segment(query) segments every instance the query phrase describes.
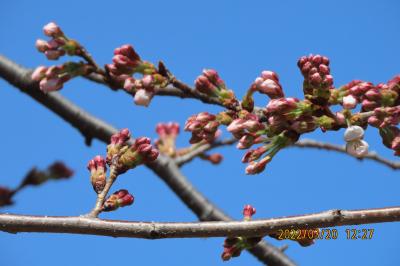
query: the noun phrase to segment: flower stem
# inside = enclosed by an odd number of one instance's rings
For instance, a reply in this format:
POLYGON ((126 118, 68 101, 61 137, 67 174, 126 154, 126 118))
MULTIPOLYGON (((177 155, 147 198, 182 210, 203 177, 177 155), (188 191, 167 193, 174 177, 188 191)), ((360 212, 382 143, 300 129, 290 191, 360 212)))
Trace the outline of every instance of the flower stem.
POLYGON ((98 194, 95 206, 92 210, 91 212, 86 215, 88 217, 95 218, 99 217, 98 216, 102 211, 104 202, 107 195, 110 189, 118 176, 115 170, 115 167, 111 166, 110 169, 110 174, 105 186, 103 190, 98 194))

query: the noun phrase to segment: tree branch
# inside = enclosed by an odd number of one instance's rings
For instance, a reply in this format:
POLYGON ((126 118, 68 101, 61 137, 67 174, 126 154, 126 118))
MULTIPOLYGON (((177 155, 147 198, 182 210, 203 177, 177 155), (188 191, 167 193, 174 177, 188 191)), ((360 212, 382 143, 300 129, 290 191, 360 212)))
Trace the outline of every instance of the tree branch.
MULTIPOLYGON (((38 84, 33 82, 30 77, 31 71, 19 65, 0 55, 0 76, 13 85, 58 115, 84 135, 87 145, 94 137, 106 143, 108 143, 112 134, 118 131, 110 125, 86 112, 63 97, 57 92, 44 94, 38 89, 38 84)), ((175 193, 202 221, 220 220, 225 221, 230 220, 230 218, 209 201, 198 191, 193 186, 181 172, 178 167, 171 158, 160 155, 156 161, 148 165, 175 193)), ((263 241, 249 251, 262 262, 271 265, 295 265, 288 257, 277 248, 263 241)))
POLYGON ((29 216, 5 214, 0 214, 0 230, 11 233, 26 232, 37 232, 60 233, 83 234, 97 235, 117 237, 126 237, 151 239, 172 238, 192 238, 215 237, 226 237, 241 236, 248 237, 263 236, 277 231, 281 229, 302 229, 321 228, 348 225, 368 224, 400 221, 400 207, 392 207, 388 208, 355 210, 331 210, 319 213, 304 215, 248 221, 208 222, 178 223, 134 222, 106 220, 95 219, 86 217, 59 217, 37 216, 29 216))
MULTIPOLYGON (((308 139, 304 139, 297 142, 293 145, 294 147, 305 148, 311 148, 320 149, 339 152, 342 153, 349 155, 346 151, 345 147, 328 143, 320 142, 313 140, 308 139)), ((392 161, 385 158, 379 156, 376 152, 370 152, 361 158, 358 158, 354 157, 355 159, 362 160, 367 159, 375 161, 379 163, 381 163, 395 170, 400 169, 400 161, 392 161)))
POLYGON ((179 166, 181 166, 191 161, 196 157, 211 149, 227 145, 231 145, 237 142, 237 140, 233 138, 232 139, 228 139, 220 141, 216 141, 210 144, 204 144, 181 156, 175 158, 175 163, 179 166))

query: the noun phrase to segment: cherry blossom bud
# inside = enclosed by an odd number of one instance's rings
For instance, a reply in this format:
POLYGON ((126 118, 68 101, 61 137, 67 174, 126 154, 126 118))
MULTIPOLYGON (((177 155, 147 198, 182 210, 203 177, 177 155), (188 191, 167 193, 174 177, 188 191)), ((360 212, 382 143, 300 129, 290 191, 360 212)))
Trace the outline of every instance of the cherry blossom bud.
POLYGON ((343 113, 339 112, 336 112, 336 119, 337 123, 341 124, 345 124, 346 123, 345 116, 344 117, 343 113))
POLYGON ((40 88, 41 91, 45 92, 45 93, 59 90, 63 87, 63 83, 61 78, 53 78, 49 79, 45 78, 41 80, 39 84, 40 88))
POLYGON ((152 86, 154 79, 152 75, 144 75, 143 79, 142 77, 142 82, 143 86, 145 89, 154 87, 152 86))
POLYGON ((236 257, 240 256, 242 249, 243 248, 238 247, 241 242, 242 242, 240 238, 236 237, 232 237, 234 238, 227 238, 225 239, 223 247, 224 247, 223 254, 222 252, 221 257, 223 261, 227 261, 231 259, 232 257, 236 257))
POLYGON ((223 159, 223 156, 219 153, 213 153, 215 154, 207 155, 203 155, 199 158, 203 158, 201 159, 206 160, 210 162, 215 165, 219 164, 223 159))
POLYGON ((127 91, 134 91, 136 88, 136 80, 134 78, 130 77, 126 79, 125 80, 124 85, 124 89, 127 91))
POLYGON ((151 162, 157 158, 159 154, 158 150, 153 147, 149 138, 145 137, 140 137, 135 139, 134 143, 129 147, 120 149, 119 154, 118 160, 115 164, 115 167, 118 174, 124 173, 128 170, 134 168, 139 165, 151 162))
POLYGON ((104 203, 103 207, 103 211, 113 211, 119 208, 119 207, 123 207, 131 205, 134 201, 134 197, 126 190, 125 189, 121 189, 121 190, 114 192, 104 203))
POLYGON ((47 50, 49 49, 48 44, 45 40, 39 39, 38 39, 35 44, 36 47, 38 51, 43 53, 47 50))
POLYGON ((256 213, 256 209, 253 206, 249 205, 245 205, 243 211, 244 220, 248 221, 251 220, 252 216, 256 213))
POLYGON ((266 145, 259 147, 256 149, 248 150, 245 154, 242 159, 242 162, 246 163, 251 162, 257 160, 268 150, 268 146, 266 145))
POLYGON ((58 161, 57 161, 48 167, 48 172, 50 179, 61 179, 70 178, 74 173, 74 171, 68 167, 62 162, 58 161))
POLYGON ((33 72, 31 76, 32 80, 37 81, 37 82, 44 78, 45 76, 46 70, 47 72, 47 67, 43 66, 40 66, 36 68, 33 72))
POLYGON ((47 36, 55 38, 63 36, 63 33, 58 25, 53 22, 51 22, 47 24, 43 27, 44 34, 47 36))
POLYGON ((276 73, 272 71, 264 70, 263 72, 262 70, 261 76, 264 80, 269 79, 271 79, 275 81, 279 82, 279 77, 276 73))
POLYGON ((14 194, 15 193, 11 190, 5 187, 1 187, 0 185, 0 207, 4 206, 11 205, 13 204, 12 197, 14 194))
POLYGON ((272 99, 276 98, 280 98, 284 96, 281 85, 280 85, 278 76, 275 72, 271 71, 264 71, 261 73, 261 77, 256 78, 251 89, 259 91, 259 92, 267 95, 272 99))
POLYGON ((148 106, 153 96, 153 93, 148 91, 144 89, 140 89, 135 93, 134 100, 135 104, 142 106, 148 106))
POLYGON ((363 139, 364 133, 364 131, 362 127, 358 126, 351 126, 347 128, 346 129, 344 135, 344 140, 347 142, 349 142, 363 139))
POLYGON ((192 137, 189 143, 193 144, 199 142, 203 140, 210 142, 214 141, 216 137, 218 127, 220 123, 217 120, 217 116, 213 115, 206 112, 203 112, 189 117, 185 124, 184 130, 192 132, 192 137))
POLYGON ((346 147, 346 152, 356 157, 360 158, 368 154, 368 150, 369 146, 367 142, 363 140, 355 140, 353 141, 347 142, 346 147))
POLYGON ((107 170, 106 164, 106 160, 98 154, 94 159, 90 160, 87 166, 87 167, 91 174, 90 178, 92 186, 96 193, 100 193, 104 188, 106 184, 106 168, 107 170))
POLYGON ((356 98, 352 95, 350 93, 350 95, 343 97, 343 107, 346 109, 354 109, 356 107, 357 103, 357 102, 356 98))
POLYGON ((322 78, 320 74, 318 73, 314 73, 314 74, 310 76, 310 80, 312 84, 317 85, 321 83, 322 82, 322 78))
POLYGON ((269 156, 264 157, 264 158, 257 162, 254 161, 249 163, 245 170, 246 174, 252 174, 250 175, 261 173, 265 168, 268 162, 270 162, 272 158, 269 156))
POLYGON ((65 54, 62 50, 48 50, 44 52, 47 58, 47 59, 52 60, 56 60, 61 56, 65 54))
POLYGON ((377 102, 368 100, 369 99, 364 99, 361 104, 362 105, 362 109, 366 111, 371 111, 380 106, 379 105, 377 102))
POLYGON ((299 101, 298 99, 294 98, 281 98, 277 99, 271 99, 266 107, 266 113, 281 113, 279 114, 285 113, 296 108, 299 101))

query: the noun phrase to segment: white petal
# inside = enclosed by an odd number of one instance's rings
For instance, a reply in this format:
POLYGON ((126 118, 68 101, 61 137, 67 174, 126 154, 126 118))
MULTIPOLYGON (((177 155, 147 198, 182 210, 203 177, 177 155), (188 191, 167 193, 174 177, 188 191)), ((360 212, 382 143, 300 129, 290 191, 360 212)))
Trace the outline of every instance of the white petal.
POLYGON ((344 140, 347 142, 355 141, 356 140, 360 140, 363 138, 364 134, 364 129, 359 126, 349 126, 345 131, 344 136, 344 140))
POLYGON ((359 158, 365 156, 368 152, 368 150, 369 146, 367 142, 363 140, 355 140, 357 141, 352 141, 347 143, 346 145, 346 149, 347 153, 359 158))

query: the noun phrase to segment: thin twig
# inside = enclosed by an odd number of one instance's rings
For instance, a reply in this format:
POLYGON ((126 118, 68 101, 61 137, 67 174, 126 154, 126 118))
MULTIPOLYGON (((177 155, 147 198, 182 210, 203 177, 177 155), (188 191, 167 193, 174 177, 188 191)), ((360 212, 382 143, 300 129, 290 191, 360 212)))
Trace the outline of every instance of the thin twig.
POLYGON ((181 166, 191 161, 196 157, 197 157, 214 148, 221 147, 221 146, 230 145, 234 144, 237 140, 234 138, 220 141, 216 141, 210 144, 204 144, 200 146, 181 156, 175 158, 175 163, 179 166, 181 166))
POLYGON ((104 187, 102 191, 98 194, 95 206, 92 211, 88 214, 87 213, 87 217, 96 218, 97 218, 100 213, 101 213, 103 209, 103 205, 107 195, 112 186, 115 181, 117 177, 117 175, 114 167, 112 166, 110 169, 110 173, 105 186, 104 187))
MULTIPOLYGON (((89 144, 94 137, 106 143, 108 143, 112 134, 118 133, 117 129, 88 113, 63 97, 57 92, 44 94, 38 89, 38 84, 33 82, 30 77, 32 71, 25 68, 0 55, 0 76, 24 93, 25 93, 59 116, 84 135, 87 144, 89 144)), ((184 204, 194 212, 201 221, 227 221, 231 219, 200 193, 181 172, 176 164, 168 157, 160 155, 156 161, 148 165, 174 192, 184 203, 184 204)), ((262 262, 269 265, 275 265, 290 266, 295 265, 290 259, 277 248, 267 242, 262 241, 249 251, 262 262)))
MULTIPOLYGON (((320 142, 313 140, 308 139, 304 139, 297 142, 293 145, 294 147, 307 148, 313 148, 326 150, 339 152, 342 153, 349 155, 346 151, 345 147, 328 143, 320 142)), ((382 157, 377 154, 378 153, 372 152, 370 152, 361 158, 353 157, 359 160, 369 159, 385 165, 395 170, 400 169, 400 161, 392 161, 382 157)))
POLYGON ((26 232, 37 232, 60 233, 82 234, 99 235, 117 237, 126 237, 151 239, 176 238, 232 237, 237 236, 252 237, 265 235, 276 232, 282 229, 301 229, 322 228, 348 225, 371 224, 389 222, 396 222, 400 221, 400 207, 387 207, 389 208, 354 210, 331 210, 312 214, 248 221, 206 222, 178 223, 135 222, 104 220, 96 219, 85 217, 59 217, 37 216, 29 216, 6 214, 0 214, 0 230, 11 233, 26 232))

